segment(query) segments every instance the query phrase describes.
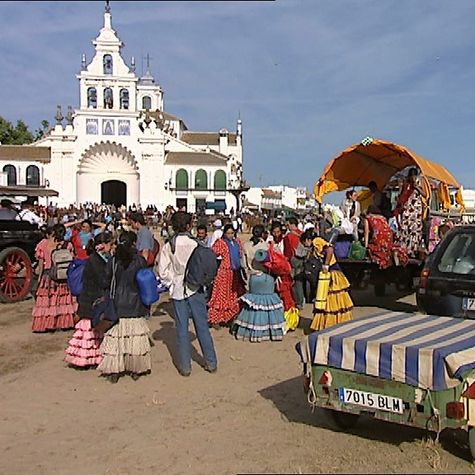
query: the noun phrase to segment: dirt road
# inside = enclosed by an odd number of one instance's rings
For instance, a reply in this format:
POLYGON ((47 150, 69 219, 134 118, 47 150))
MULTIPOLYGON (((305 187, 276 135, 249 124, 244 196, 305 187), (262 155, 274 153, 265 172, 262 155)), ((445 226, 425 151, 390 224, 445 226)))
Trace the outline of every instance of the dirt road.
MULTIPOLYGON (((191 378, 183 378, 177 372, 172 361, 174 353, 174 329, 167 302, 161 302, 150 321, 154 341, 152 374, 135 382, 126 377, 114 385, 100 378, 96 371, 76 371, 63 364, 64 349, 71 332, 39 335, 30 332, 32 300, 14 305, 1 305, 0 310, 0 474, 191 474, 372 472, 389 473, 473 472, 465 431, 443 432, 440 444, 428 443, 424 432, 370 420, 362 420, 352 431, 340 432, 323 410, 311 413, 302 389, 301 372, 294 346, 310 323, 311 308, 306 309, 299 329, 285 337, 283 342, 254 344, 235 341, 226 330, 213 330, 219 361, 219 373, 209 374, 199 366, 201 360, 196 350, 191 378)), ((377 311, 379 306, 405 311, 413 311, 413 295, 395 302, 394 296, 379 300, 361 292, 357 297, 356 317, 377 311)), ((196 339, 192 344, 199 349, 196 339)))

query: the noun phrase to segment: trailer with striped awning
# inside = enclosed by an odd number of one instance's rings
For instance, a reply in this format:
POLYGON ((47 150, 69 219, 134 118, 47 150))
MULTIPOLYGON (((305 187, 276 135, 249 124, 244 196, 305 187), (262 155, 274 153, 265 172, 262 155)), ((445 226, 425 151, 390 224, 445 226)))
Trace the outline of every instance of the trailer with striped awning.
MULTIPOLYGON (((312 334, 295 346, 304 366, 305 386, 309 402, 312 406, 330 409, 338 425, 345 427, 353 425, 362 413, 379 419, 426 429, 439 433, 446 428, 471 428, 475 423, 475 320, 386 311, 343 323, 312 334)), ((470 430, 470 447, 475 458, 475 432, 470 430)))

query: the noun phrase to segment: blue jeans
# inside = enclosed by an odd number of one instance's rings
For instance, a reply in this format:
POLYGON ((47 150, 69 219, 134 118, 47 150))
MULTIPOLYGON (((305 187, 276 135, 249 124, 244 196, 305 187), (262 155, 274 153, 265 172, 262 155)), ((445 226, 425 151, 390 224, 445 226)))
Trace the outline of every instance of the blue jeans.
POLYGON ((217 359, 212 338, 210 332, 208 324, 208 314, 204 292, 198 292, 182 300, 172 299, 175 316, 179 371, 186 372, 191 371, 191 344, 189 336, 189 317, 193 319, 195 331, 206 363, 209 368, 213 369, 217 367, 217 359))

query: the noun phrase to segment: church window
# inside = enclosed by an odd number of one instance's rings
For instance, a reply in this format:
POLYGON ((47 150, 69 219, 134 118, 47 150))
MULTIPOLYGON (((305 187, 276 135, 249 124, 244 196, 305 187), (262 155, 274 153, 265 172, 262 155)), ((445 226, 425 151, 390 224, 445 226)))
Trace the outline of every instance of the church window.
POLYGON ((207 175, 205 170, 201 169, 196 172, 195 177, 195 189, 200 190, 205 190, 208 188, 207 181, 207 175))
POLYGON ((123 109, 129 109, 129 91, 126 89, 124 88, 120 90, 120 108, 123 109))
POLYGON ((40 184, 40 173, 39 168, 35 165, 31 165, 27 167, 26 172, 26 185, 29 186, 39 186, 40 184))
POLYGON ((221 191, 226 190, 226 174, 223 170, 219 170, 215 172, 214 179, 214 190, 217 191, 215 190, 221 191))
POLYGON ((15 186, 17 183, 17 175, 15 166, 11 165, 7 165, 3 167, 3 172, 7 173, 7 185, 10 186, 15 186))
POLYGON ((152 101, 150 96, 144 96, 142 99, 142 108, 146 110, 151 110, 152 106, 152 101))
POLYGON ((113 92, 111 88, 105 88, 104 91, 104 108, 107 109, 112 109, 113 107, 113 92))
POLYGON ((130 121, 128 120, 119 120, 118 123, 118 135, 122 135, 126 136, 130 135, 130 121))
POLYGON ((91 135, 97 135, 98 133, 98 119, 86 119, 86 134, 91 135))
POLYGON ((110 54, 105 54, 103 58, 103 73, 107 75, 112 75, 113 72, 112 67, 113 64, 112 57, 110 54))
POLYGON ((103 119, 102 124, 102 131, 103 135, 114 135, 114 120, 110 119, 103 119))
POLYGON ((89 87, 87 91, 87 103, 89 108, 96 108, 97 106, 97 95, 96 88, 92 87, 89 87))
POLYGON ((188 188, 188 172, 184 169, 179 169, 176 173, 176 189, 179 190, 187 190, 188 188))

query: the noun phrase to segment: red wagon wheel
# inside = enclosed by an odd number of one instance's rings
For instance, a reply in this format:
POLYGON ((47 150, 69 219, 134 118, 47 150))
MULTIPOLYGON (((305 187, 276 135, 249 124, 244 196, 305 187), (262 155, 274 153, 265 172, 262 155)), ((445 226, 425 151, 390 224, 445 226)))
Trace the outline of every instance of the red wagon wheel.
POLYGON ((28 254, 22 249, 18 247, 9 247, 0 252, 0 302, 7 303, 17 302, 23 300, 29 293, 33 275, 33 268, 28 254))

